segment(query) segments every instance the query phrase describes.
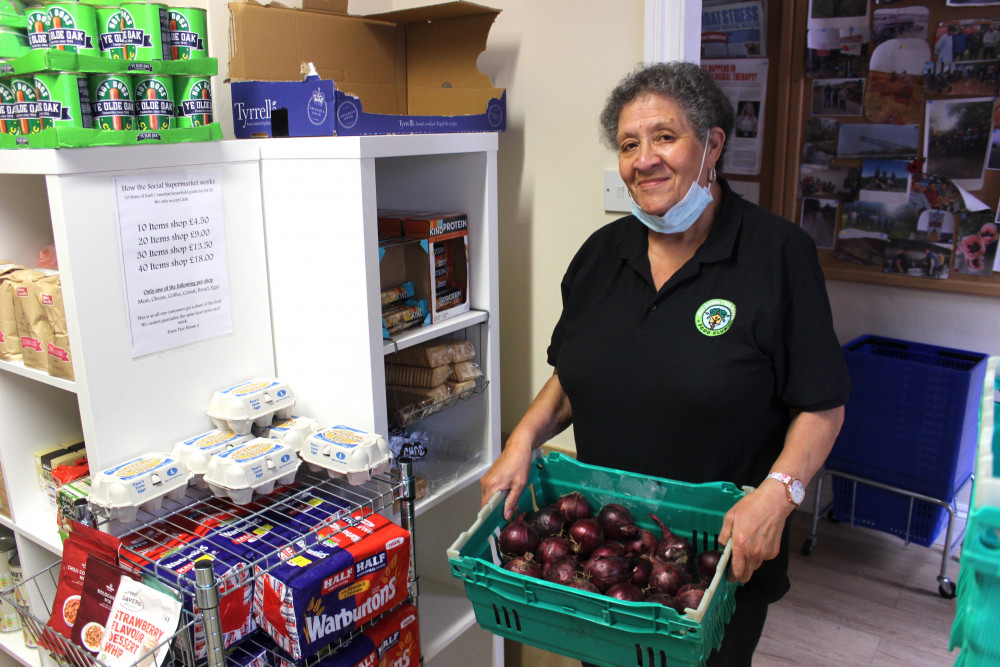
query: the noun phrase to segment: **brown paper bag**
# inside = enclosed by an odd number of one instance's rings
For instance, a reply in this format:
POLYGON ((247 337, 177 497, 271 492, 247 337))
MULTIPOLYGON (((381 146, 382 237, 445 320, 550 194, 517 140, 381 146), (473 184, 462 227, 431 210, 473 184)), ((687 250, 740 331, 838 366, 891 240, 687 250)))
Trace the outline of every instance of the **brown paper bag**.
POLYGON ((20 265, 7 262, 0 262, 0 360, 9 361, 20 361, 22 357, 21 348, 14 311, 14 303, 13 290, 10 280, 10 276, 13 272, 25 268, 20 265))
POLYGON ((61 284, 59 274, 52 274, 39 279, 36 283, 39 291, 39 300, 52 331, 52 338, 46 349, 48 356, 48 370, 50 375, 70 380, 75 380, 73 370, 61 284))
POLYGON ((45 272, 33 269, 24 269, 12 272, 10 279, 14 295, 14 309, 22 352, 22 361, 26 367, 48 371, 48 346, 52 341, 52 329, 40 302, 37 281, 52 272, 45 272))

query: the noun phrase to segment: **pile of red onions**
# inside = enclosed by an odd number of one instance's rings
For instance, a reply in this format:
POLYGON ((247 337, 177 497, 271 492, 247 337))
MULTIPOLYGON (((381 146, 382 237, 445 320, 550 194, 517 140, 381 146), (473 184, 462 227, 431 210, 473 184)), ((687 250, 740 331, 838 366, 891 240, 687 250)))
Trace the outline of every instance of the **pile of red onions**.
POLYGON ((658 603, 670 607, 683 615, 685 609, 698 607, 718 568, 721 552, 712 549, 697 554, 688 541, 672 532, 657 516, 650 514, 650 518, 660 527, 660 536, 637 525, 630 510, 617 503, 604 504, 595 514, 592 504, 580 492, 574 491, 560 496, 554 503, 529 514, 523 514, 503 527, 498 539, 498 545, 505 562, 503 567, 517 573, 626 601, 658 603))

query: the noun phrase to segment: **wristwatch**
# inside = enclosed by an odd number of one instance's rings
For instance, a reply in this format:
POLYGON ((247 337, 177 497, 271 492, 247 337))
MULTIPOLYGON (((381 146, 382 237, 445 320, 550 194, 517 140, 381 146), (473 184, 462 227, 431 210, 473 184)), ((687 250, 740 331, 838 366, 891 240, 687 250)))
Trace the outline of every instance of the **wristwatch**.
POLYGON ((804 499, 805 495, 805 489, 801 481, 786 474, 778 472, 771 472, 767 478, 776 480, 785 485, 786 495, 787 499, 796 507, 800 505, 804 499))

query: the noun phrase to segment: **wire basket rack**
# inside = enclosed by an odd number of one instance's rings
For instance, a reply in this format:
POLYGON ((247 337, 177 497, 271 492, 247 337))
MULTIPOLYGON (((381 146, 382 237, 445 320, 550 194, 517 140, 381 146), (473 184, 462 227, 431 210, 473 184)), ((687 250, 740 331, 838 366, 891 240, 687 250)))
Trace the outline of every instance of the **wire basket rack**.
MULTIPOLYGON (((338 530, 377 513, 400 511, 400 524, 412 533, 415 493, 411 461, 402 459, 398 468, 354 486, 342 478, 312 472, 301 466, 294 482, 242 506, 192 486, 181 501, 165 500, 161 509, 154 512, 140 511, 140 518, 126 526, 110 521, 97 506, 89 506, 81 519, 118 536, 122 542, 120 562, 175 589, 185 602, 177 630, 132 665, 147 667, 158 665, 153 655, 165 648, 169 649, 163 665, 193 667, 204 665, 222 667, 227 663, 217 604, 223 595, 253 584, 256 579, 338 530), (230 548, 228 556, 222 542, 212 542, 216 556, 173 567, 150 554, 195 553, 208 547, 209 536, 215 528, 251 535, 280 514, 285 529, 279 538, 230 548), (217 578, 217 561, 236 562, 217 578)), ((60 563, 55 563, 0 594, 16 610, 27 641, 34 643, 57 664, 78 667, 103 666, 95 654, 75 644, 48 625, 58 584, 60 563)), ((317 656, 295 664, 312 665, 336 651, 373 623, 368 623, 323 649, 317 656)), ((414 551, 411 543, 409 602, 416 604, 416 581, 414 551)))

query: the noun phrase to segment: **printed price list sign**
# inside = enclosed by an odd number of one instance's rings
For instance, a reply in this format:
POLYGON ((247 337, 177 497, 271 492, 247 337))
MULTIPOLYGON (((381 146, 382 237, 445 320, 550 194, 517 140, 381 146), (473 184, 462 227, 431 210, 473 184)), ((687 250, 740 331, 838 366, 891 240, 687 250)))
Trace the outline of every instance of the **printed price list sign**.
POLYGON ((220 169, 202 170, 114 177, 114 184, 124 287, 129 320, 133 358, 228 334, 232 332, 220 169))

